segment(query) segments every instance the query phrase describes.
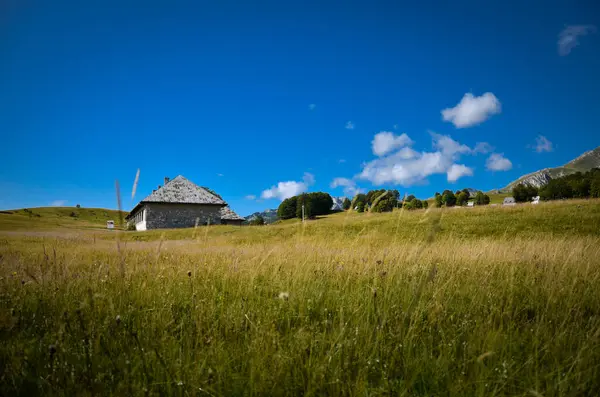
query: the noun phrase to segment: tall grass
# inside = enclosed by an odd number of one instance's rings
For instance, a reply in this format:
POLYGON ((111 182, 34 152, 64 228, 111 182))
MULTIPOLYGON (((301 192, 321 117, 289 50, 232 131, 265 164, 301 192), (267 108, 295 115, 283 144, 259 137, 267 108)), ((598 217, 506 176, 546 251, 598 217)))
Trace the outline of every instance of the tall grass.
POLYGON ((599 203, 591 201, 533 208, 429 211, 353 215, 341 214, 305 224, 291 222, 267 227, 210 227, 195 235, 193 230, 122 234, 120 255, 110 233, 0 234, 0 395, 71 395, 106 394, 133 395, 451 395, 463 396, 528 395, 559 396, 596 395, 600 388, 600 267, 599 203))

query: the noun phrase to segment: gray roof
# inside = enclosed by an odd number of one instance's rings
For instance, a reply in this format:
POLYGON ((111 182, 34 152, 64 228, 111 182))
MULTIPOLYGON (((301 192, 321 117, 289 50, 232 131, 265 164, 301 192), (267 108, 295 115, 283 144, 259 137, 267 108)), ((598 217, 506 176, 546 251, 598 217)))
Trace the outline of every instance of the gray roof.
POLYGON ((221 208, 221 219, 230 220, 245 220, 244 218, 240 216, 236 213, 228 206, 221 208))
POLYGON ((201 187, 195 184, 184 177, 179 175, 141 201, 144 203, 178 203, 203 204, 226 205, 225 201, 201 187))
POLYGON ((134 213, 143 203, 166 203, 189 204, 195 204, 216 205, 225 206, 226 202, 216 195, 190 181, 183 176, 179 175, 142 200, 131 210, 130 215, 134 213))

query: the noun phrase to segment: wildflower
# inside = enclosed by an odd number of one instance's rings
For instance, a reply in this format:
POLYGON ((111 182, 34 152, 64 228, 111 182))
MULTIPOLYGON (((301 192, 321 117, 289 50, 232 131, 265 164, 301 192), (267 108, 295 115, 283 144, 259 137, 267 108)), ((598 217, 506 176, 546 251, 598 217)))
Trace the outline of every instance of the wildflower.
POLYGON ((121 320, 121 319, 120 315, 117 315, 115 319, 115 320, 118 326, 120 324, 121 320))
POLYGON ((278 296, 278 298, 281 300, 285 300, 286 302, 289 298, 289 293, 287 292, 280 292, 278 296))
POLYGON ((180 381, 176 384, 179 386, 183 386, 183 382, 181 381, 180 381))

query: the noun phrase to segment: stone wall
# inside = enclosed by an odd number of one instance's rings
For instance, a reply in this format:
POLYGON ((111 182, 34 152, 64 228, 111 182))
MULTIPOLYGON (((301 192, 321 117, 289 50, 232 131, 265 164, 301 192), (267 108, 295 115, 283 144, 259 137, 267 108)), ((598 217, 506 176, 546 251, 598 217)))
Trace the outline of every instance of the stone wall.
POLYGON ((146 213, 146 225, 147 229, 171 228, 186 228, 195 226, 198 218, 198 226, 208 224, 221 224, 221 217, 220 212, 221 206, 217 205, 187 204, 145 203, 146 213))
POLYGON ((221 220, 222 224, 226 225, 230 225, 241 226, 243 222, 243 220, 233 220, 223 219, 221 220))

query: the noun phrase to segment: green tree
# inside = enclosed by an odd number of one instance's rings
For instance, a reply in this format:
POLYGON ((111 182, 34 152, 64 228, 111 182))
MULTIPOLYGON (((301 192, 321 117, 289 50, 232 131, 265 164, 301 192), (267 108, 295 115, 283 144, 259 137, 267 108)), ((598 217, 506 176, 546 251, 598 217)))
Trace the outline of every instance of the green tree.
POLYGON ((296 217, 297 196, 293 196, 295 197, 288 198, 282 201, 278 208, 277 213, 278 218, 283 220, 292 218, 296 217))
POLYGON ((590 196, 596 198, 600 198, 600 172, 592 181, 590 187, 590 196))
POLYGON ((512 195, 516 202, 528 202, 532 200, 532 198, 538 195, 538 189, 533 186, 522 184, 518 184, 513 188, 512 195))
POLYGON ((465 188, 460 192, 464 192, 466 195, 468 200, 471 196, 469 190, 470 189, 465 188))
POLYGON ((384 189, 380 189, 378 190, 372 190, 367 193, 366 196, 365 204, 372 205, 379 197, 388 192, 384 189))
POLYGON ((456 203, 458 206, 462 206, 466 205, 467 202, 469 197, 468 196, 464 191, 461 191, 456 197, 456 203))
POLYGON ((416 198, 415 196, 411 194, 412 195, 408 195, 404 200, 404 202, 410 202, 416 198))
POLYGON ((303 215, 303 207, 304 209, 304 215, 305 219, 309 219, 313 217, 311 201, 307 193, 297 196, 296 213, 296 218, 302 219, 303 215))
POLYGON ((423 200, 422 203, 422 207, 425 209, 427 209, 429 205, 428 201, 427 200, 423 200))
POLYGON ((363 213, 365 208, 365 202, 363 201, 359 201, 357 205, 357 212, 359 213, 363 213))
POLYGON ((476 205, 486 205, 490 203, 490 199, 488 195, 480 191, 478 191, 475 196, 474 200, 476 205))
POLYGON ((439 208, 442 207, 443 203, 442 195, 438 192, 436 192, 434 198, 435 202, 435 206, 439 208))
POLYGON ((456 203, 457 199, 453 192, 449 190, 445 190, 442 195, 442 202, 445 206, 449 207, 453 207, 456 203))
POLYGON ((309 193, 307 195, 311 208, 311 216, 324 215, 329 214, 333 205, 333 200, 328 193, 320 192, 315 192, 309 193))
POLYGON ((366 194, 360 193, 354 197, 351 207, 352 205, 353 209, 357 207, 360 202, 364 203, 363 204, 363 212, 364 210, 364 205, 366 202, 366 194))
POLYGON ((573 198, 573 192, 571 186, 567 183, 565 179, 561 178, 557 178, 549 181, 546 185, 541 188, 539 192, 540 198, 543 200, 553 200, 569 198, 573 198))
POLYGON ((408 201, 404 203, 404 208, 408 210, 412 210, 419 209, 423 208, 423 202, 420 200, 416 198, 414 198, 410 201, 408 201))
POLYGON ((591 185, 592 179, 590 178, 581 177, 574 180, 570 183, 573 193, 573 197, 578 198, 585 198, 590 197, 591 185))
POLYGON ((351 201, 346 197, 343 201, 342 206, 343 209, 346 210, 350 209, 351 205, 351 201))

